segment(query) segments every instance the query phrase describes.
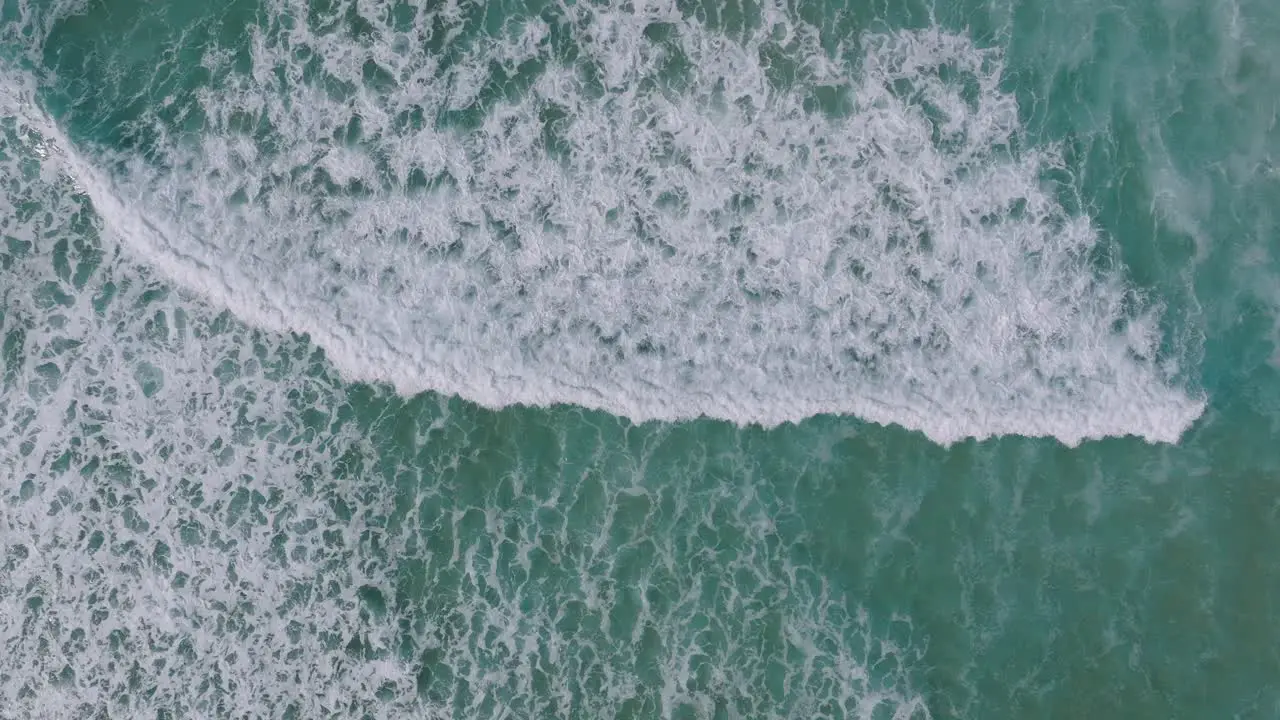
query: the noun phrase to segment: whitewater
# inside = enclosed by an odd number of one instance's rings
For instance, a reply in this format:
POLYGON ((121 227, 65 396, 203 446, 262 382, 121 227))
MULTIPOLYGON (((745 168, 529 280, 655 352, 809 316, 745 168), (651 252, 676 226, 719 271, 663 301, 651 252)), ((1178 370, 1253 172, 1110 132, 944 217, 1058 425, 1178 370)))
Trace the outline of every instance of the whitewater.
POLYGON ((0 718, 594 718, 911 720, 1050 717, 1275 717, 1279 712, 1277 434, 1280 430, 1280 207, 1279 12, 1268 0, 903 0, 588 0, 232 0, 217 4, 131 0, 0 0, 0 718))
POLYGON ((463 12, 451 4, 423 15, 361 14, 361 33, 342 32, 343 14, 318 15, 284 1, 267 3, 244 49, 209 48, 199 57, 206 82, 177 105, 153 86, 139 91, 156 105, 128 121, 134 149, 78 148, 46 117, 38 123, 114 234, 143 263, 260 328, 305 333, 349 379, 389 383, 405 396, 434 389, 488 406, 576 404, 644 421, 712 417, 770 426, 827 412, 904 425, 943 443, 1012 433, 1055 437, 1067 444, 1116 434, 1173 442, 1203 410, 1203 397, 1175 380, 1190 353, 1169 341, 1157 304, 1126 278, 1113 243, 1094 227, 1072 188, 1059 148, 1027 146, 1014 98, 1001 89, 1001 55, 941 29, 864 34, 824 48, 819 30, 768 4, 741 33, 726 35, 662 2, 623 10, 607 5, 561 5, 549 16, 509 18, 498 33, 454 48, 439 23, 463 12), (182 132, 195 116, 201 132, 182 132))

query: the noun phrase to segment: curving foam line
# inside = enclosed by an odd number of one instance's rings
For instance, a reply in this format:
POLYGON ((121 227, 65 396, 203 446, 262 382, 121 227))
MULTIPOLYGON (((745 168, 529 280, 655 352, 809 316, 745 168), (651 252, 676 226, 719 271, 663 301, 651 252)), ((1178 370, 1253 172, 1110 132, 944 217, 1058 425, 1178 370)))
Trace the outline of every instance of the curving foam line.
POLYGON ((343 384, 312 344, 246 327, 220 309, 173 291, 103 234, 85 190, 101 197, 121 228, 157 244, 164 239, 139 213, 121 213, 92 167, 63 152, 62 143, 0 86, 0 479, 0 718, 277 717, 290 718, 618 717, 639 708, 661 716, 792 718, 841 711, 849 718, 930 718, 918 681, 928 638, 900 613, 882 619, 856 605, 811 555, 804 527, 779 520, 795 514, 797 498, 732 454, 664 452, 675 428, 655 428, 631 448, 632 430, 589 418, 517 413, 509 436, 486 438, 491 414, 447 401, 410 403, 343 384), (525 436, 528 432, 553 446, 569 472, 539 472, 546 447, 525 436), (75 188, 66 170, 89 183, 75 188))
POLYGON ((225 52, 208 51, 213 82, 196 93, 205 125, 193 142, 150 115, 148 155, 68 148, 68 165, 121 241, 167 277, 264 328, 308 334, 348 378, 388 383, 405 395, 433 389, 485 405, 574 403, 644 421, 712 417, 767 426, 832 412, 919 430, 938 443, 1008 434, 1054 437, 1071 446, 1087 438, 1129 434, 1173 443, 1203 409, 1204 401, 1171 384, 1159 353, 1158 309, 1142 302, 1119 268, 1098 270, 1088 258, 1104 241, 1088 220, 1065 212, 1046 176, 1064 169, 1057 148, 1024 148, 1015 99, 1000 89, 1000 55, 940 29, 871 34, 832 55, 820 45, 819 33, 778 5, 763 8, 759 28, 731 37, 682 15, 673 4, 559 6, 557 28, 540 16, 513 20, 496 35, 474 34, 446 7, 440 17, 467 41, 428 53, 432 23, 422 18, 406 31, 375 13, 363 18, 374 33, 321 32, 297 2, 275 0, 250 38, 251 69, 238 70, 225 52), (566 60, 552 29, 571 33, 577 54, 566 60))

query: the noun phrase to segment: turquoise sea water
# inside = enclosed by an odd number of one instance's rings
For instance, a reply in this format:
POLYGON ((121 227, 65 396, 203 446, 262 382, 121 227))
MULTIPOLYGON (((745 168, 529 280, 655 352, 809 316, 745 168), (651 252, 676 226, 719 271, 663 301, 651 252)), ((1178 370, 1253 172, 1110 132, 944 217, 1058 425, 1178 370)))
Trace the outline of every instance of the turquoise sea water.
POLYGON ((1280 5, 1264 0, 821 2, 569 2, 1 0, 0 29, 0 718, 1271 718, 1280 713, 1280 244, 1280 5))

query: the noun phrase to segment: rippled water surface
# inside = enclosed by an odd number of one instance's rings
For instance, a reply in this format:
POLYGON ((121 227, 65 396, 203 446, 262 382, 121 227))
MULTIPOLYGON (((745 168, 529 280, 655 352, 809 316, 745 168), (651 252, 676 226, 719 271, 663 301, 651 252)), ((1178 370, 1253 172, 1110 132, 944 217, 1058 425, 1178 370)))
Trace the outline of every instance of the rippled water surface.
POLYGON ((214 3, 119 0, 0 0, 0 718, 1268 718, 1280 715, 1280 289, 1280 7, 1264 0, 934 0, 927 2, 236 0, 214 3))

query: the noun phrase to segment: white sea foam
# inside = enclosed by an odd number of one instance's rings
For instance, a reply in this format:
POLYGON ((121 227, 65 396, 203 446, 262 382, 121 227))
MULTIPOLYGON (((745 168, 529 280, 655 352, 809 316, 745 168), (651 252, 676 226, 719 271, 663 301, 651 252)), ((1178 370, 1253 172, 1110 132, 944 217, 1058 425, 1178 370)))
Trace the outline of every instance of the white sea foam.
POLYGON ((600 437, 600 427, 544 429, 567 463, 580 454, 582 473, 530 475, 516 462, 506 470, 457 470, 478 456, 495 465, 505 451, 474 441, 476 418, 455 417, 444 402, 409 409, 395 398, 355 398, 309 343, 250 329, 219 310, 170 289, 122 248, 118 231, 159 244, 165 234, 113 202, 101 176, 65 148, 65 141, 30 104, 29 88, 0 88, 0 538, 0 718, 275 717, 615 717, 628 710, 658 716, 814 717, 839 711, 846 717, 924 719, 930 715, 909 680, 924 643, 887 641, 790 548, 798 540, 771 525, 791 508, 785 498, 761 496, 749 471, 722 482, 645 476, 648 458, 626 456, 626 442, 600 437), (740 549, 695 551, 708 529, 746 542, 740 549), (760 694, 770 678, 782 681, 780 696, 760 694), (380 403, 393 416, 359 419, 380 403), (500 480, 518 491, 477 491, 500 480))
MULTIPOLYGON (((344 703, 354 710, 378 706, 372 697, 382 683, 413 696, 412 669, 391 663, 371 664, 344 673, 323 639, 367 633, 375 645, 395 630, 362 621, 354 594, 363 583, 385 583, 385 567, 360 559, 360 545, 324 502, 352 491, 322 480, 316 496, 301 489, 309 471, 330 473, 335 456, 357 444, 354 432, 337 427, 322 443, 306 444, 299 411, 332 412, 344 402, 340 389, 322 375, 306 374, 308 349, 219 322, 216 314, 181 300, 120 256, 114 242, 98 242, 94 212, 65 173, 57 143, 13 114, 11 86, 0 97, 1 248, 0 337, 4 344, 0 383, 0 544, 5 551, 0 580, 0 718, 21 718, 231 716, 247 712, 280 717, 291 704, 306 717, 320 717, 344 703), (312 563, 281 563, 273 555, 272 535, 288 529, 292 548, 312 563), (344 587, 337 597, 296 602, 304 588, 333 581, 344 587), (265 381, 273 365, 298 369, 278 384, 265 381), (298 615, 281 614, 293 595, 298 615), (316 693, 300 692, 298 682, 322 689, 316 693)), ((378 509, 352 502, 358 516, 378 509)))
POLYGON ((553 15, 514 19, 496 36, 464 32, 466 7, 447 2, 435 15, 458 39, 441 41, 423 10, 409 27, 395 27, 386 5, 341 5, 331 19, 308 17, 305 2, 271 0, 262 26, 250 29, 251 68, 236 67, 232 52, 208 51, 205 64, 215 81, 198 92, 205 124, 194 142, 147 115, 140 124, 151 145, 147 159, 100 150, 73 156, 74 171, 105 220, 146 263, 260 327, 307 333, 347 377, 391 383, 402 394, 435 389, 486 405, 575 403, 642 420, 707 416, 768 425, 833 412, 920 430, 939 443, 1004 434, 1053 436, 1068 444, 1099 436, 1131 434, 1173 442, 1202 411, 1203 401, 1168 383, 1169 358, 1159 358, 1158 310, 1140 299, 1117 265, 1099 269, 1089 258, 1105 244, 1087 218, 1066 213, 1045 176, 1063 168, 1056 148, 1024 148, 1015 99, 1000 89, 1000 55, 940 29, 865 35, 834 50, 821 48, 819 32, 777 5, 765 5, 757 29, 722 35, 662 2, 557 6, 553 15), (356 13, 372 32, 319 31, 356 13), (578 55, 568 61, 551 36, 568 32, 578 55), (491 102, 501 76, 525 87, 491 102))

